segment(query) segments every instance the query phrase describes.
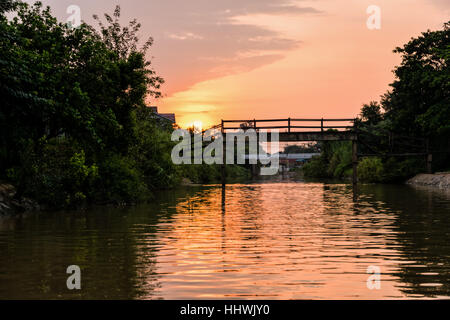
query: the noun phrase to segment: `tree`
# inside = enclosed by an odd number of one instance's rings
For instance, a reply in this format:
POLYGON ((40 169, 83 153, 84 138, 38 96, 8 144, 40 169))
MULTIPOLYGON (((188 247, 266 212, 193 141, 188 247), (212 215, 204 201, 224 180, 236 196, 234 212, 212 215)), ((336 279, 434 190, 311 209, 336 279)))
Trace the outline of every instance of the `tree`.
POLYGON ((131 20, 128 26, 122 28, 119 22, 121 10, 118 4, 115 9, 112 17, 108 14, 104 14, 107 23, 106 25, 101 21, 97 15, 93 16, 99 26, 99 31, 91 27, 91 31, 97 35, 101 41, 110 50, 116 53, 118 59, 131 60, 137 60, 143 63, 137 65, 140 67, 141 75, 146 81, 143 81, 147 86, 139 88, 146 93, 140 92, 138 94, 148 94, 154 98, 158 98, 162 95, 159 90, 164 81, 161 77, 157 76, 155 72, 151 67, 151 60, 145 60, 145 56, 147 52, 152 45, 154 40, 150 37, 139 47, 140 40, 138 35, 141 25, 136 19, 131 20))
POLYGON ((48 9, 42 11, 39 3, 32 7, 24 3, 15 3, 14 8, 16 16, 11 20, 0 14, 0 94, 2 98, 2 107, 0 114, 1 141, 0 146, 0 162, 2 169, 18 162, 19 154, 29 140, 36 142, 45 135, 54 133, 61 122, 63 113, 58 113, 58 108, 63 110, 68 97, 76 96, 77 90, 76 86, 69 86, 67 82, 68 52, 71 48, 63 43, 66 30, 51 15, 48 9), (71 88, 69 93, 66 88, 71 88))
POLYGON ((18 2, 19 1, 13 0, 0 0, 0 14, 2 14, 6 12, 13 10, 18 2))
MULTIPOLYGON (((84 24, 75 29, 71 29, 52 16, 49 8, 43 8, 39 1, 32 6, 25 3, 15 3, 15 18, 9 21, 4 15, 0 16, 0 93, 2 97, 3 105, 0 115, 1 138, 0 143, 0 162, 2 168, 6 168, 19 161, 19 151, 23 149, 22 144, 35 143, 44 137, 49 139, 63 135, 77 140, 86 150, 88 158, 102 150, 126 153, 128 149, 135 139, 135 111, 139 108, 145 107, 145 100, 147 96, 159 97, 159 87, 163 81, 150 67, 150 62, 145 60, 145 52, 152 43, 148 40, 138 52, 136 34, 140 26, 133 20, 131 29, 126 28, 120 29, 117 22, 106 15, 111 25, 98 32, 91 27, 84 24)), ((116 21, 120 15, 120 9, 116 8, 115 15, 116 21)))
POLYGON ((381 110, 381 107, 379 103, 374 101, 372 101, 368 104, 364 104, 361 110, 361 118, 365 123, 370 125, 374 125, 380 122, 383 118, 381 110))
MULTIPOLYGON (((151 187, 161 180, 167 185, 176 178, 167 179, 172 172, 162 173, 156 170, 175 170, 169 166, 155 168, 157 160, 151 161, 151 157, 158 158, 148 152, 138 157, 135 151, 142 147, 160 144, 158 139, 167 140, 168 133, 149 139, 137 135, 158 133, 158 128, 148 128, 137 124, 136 112, 145 108, 145 98, 160 96, 159 88, 163 81, 150 67, 150 61, 146 60, 145 53, 153 41, 148 41, 139 49, 136 34, 141 26, 133 19, 129 27, 121 28, 117 21, 120 15, 120 7, 115 8, 114 19, 107 15, 107 27, 102 24, 99 31, 85 24, 77 28, 71 28, 60 22, 52 15, 49 7, 44 8, 39 1, 32 5, 19 2, 2 7, 3 11, 14 9, 13 19, 0 14, 0 94, 2 101, 0 112, 0 176, 11 180, 17 188, 19 195, 27 195, 53 206, 60 206, 78 199, 96 199, 123 201, 138 199, 151 183, 151 187), (158 178, 148 177, 155 172, 159 174, 158 178)), ((168 157, 161 151, 158 155, 168 157)))
POLYGON ((393 51, 402 55, 402 63, 393 71, 397 79, 391 84, 392 90, 384 95, 382 101, 383 107, 386 111, 386 118, 391 120, 393 128, 411 135, 420 135, 435 136, 449 133, 450 127, 450 21, 444 24, 443 30, 423 32, 421 36, 412 39, 402 47, 398 47, 393 51))
POLYGON ((320 147, 318 143, 316 142, 310 142, 312 143, 308 143, 300 145, 290 145, 285 147, 283 151, 283 153, 313 153, 320 152, 320 147))

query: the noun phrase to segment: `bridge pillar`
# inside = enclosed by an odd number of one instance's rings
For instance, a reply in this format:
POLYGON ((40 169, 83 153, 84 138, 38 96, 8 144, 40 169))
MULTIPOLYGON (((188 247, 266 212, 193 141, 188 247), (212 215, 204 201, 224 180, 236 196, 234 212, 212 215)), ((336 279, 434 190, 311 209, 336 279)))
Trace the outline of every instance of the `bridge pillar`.
POLYGON ((224 190, 226 183, 226 145, 225 132, 223 128, 224 124, 223 119, 221 127, 223 129, 221 130, 222 134, 222 140, 223 146, 222 150, 223 156, 221 168, 221 177, 222 187, 224 190))
POLYGON ((352 180, 353 194, 353 198, 356 202, 357 196, 357 191, 358 193, 357 186, 357 169, 358 161, 357 144, 357 140, 352 140, 352 180))
POLYGON ((428 174, 432 174, 432 154, 430 153, 429 140, 428 138, 426 141, 426 154, 427 152, 426 159, 426 170, 428 174))
POLYGON ((259 169, 257 164, 250 164, 251 169, 251 173, 252 179, 254 179, 258 177, 259 173, 259 169))
POLYGON ((226 169, 225 164, 222 164, 221 167, 221 179, 222 187, 224 188, 226 184, 226 169))
POLYGON ((426 164, 427 168, 426 169, 428 174, 432 174, 432 154, 428 153, 427 155, 426 164))
MULTIPOLYGON (((260 144, 259 137, 259 133, 257 129, 256 123, 256 119, 254 122, 254 126, 256 134, 256 144, 257 148, 256 151, 256 155, 257 161, 256 159, 256 164, 251 164, 251 169, 252 179, 257 178, 259 175, 260 174, 258 165, 259 157, 259 151, 260 147, 259 142, 260 144)), ((249 161, 250 163, 250 160, 249 161)))

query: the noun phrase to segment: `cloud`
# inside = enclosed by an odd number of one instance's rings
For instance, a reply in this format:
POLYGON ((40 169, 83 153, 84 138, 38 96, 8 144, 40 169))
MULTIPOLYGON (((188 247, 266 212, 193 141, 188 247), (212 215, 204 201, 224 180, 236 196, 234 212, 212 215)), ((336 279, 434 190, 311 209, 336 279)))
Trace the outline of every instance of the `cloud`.
POLYGON ((450 1, 448 0, 427 0, 432 3, 436 6, 442 9, 450 10, 450 1))
POLYGON ((199 35, 194 34, 190 32, 185 32, 183 33, 174 34, 176 33, 167 34, 170 39, 180 40, 195 39, 203 39, 203 37, 199 35))
POLYGON ((169 91, 176 91, 183 90, 197 82, 235 73, 245 72, 282 59, 287 52, 299 46, 301 42, 297 40, 287 38, 275 31, 259 26, 236 23, 234 18, 249 15, 261 14, 268 15, 303 15, 320 13, 317 9, 305 6, 299 6, 285 0, 279 0, 276 5, 272 0, 239 0, 217 1, 204 0, 186 1, 173 1, 161 2, 161 12, 170 12, 170 19, 163 14, 153 23, 157 23, 170 34, 175 36, 160 39, 155 34, 157 57, 172 57, 171 68, 167 68, 164 62, 160 63, 164 74, 168 81, 169 91), (195 37, 186 35, 196 35, 195 37))
MULTIPOLYGON (((137 0, 133 1, 87 0, 78 0, 77 5, 81 7, 82 19, 90 24, 92 13, 100 16, 105 12, 112 12, 116 4, 121 5, 124 22, 136 17, 142 24, 142 34, 151 36, 156 40, 151 53, 156 69, 166 80, 164 91, 169 94, 186 89, 198 82, 237 72, 244 72, 273 62, 284 57, 287 52, 299 46, 301 42, 287 38, 279 33, 264 27, 246 24, 238 24, 233 18, 257 14, 299 16, 320 13, 317 9, 307 6, 301 6, 302 2, 294 2, 287 0, 277 0, 275 5, 273 0, 228 0, 224 1, 200 0, 137 0)), ((65 9, 74 1, 70 0, 44 0, 45 4, 55 8, 62 20, 66 19, 65 9)))

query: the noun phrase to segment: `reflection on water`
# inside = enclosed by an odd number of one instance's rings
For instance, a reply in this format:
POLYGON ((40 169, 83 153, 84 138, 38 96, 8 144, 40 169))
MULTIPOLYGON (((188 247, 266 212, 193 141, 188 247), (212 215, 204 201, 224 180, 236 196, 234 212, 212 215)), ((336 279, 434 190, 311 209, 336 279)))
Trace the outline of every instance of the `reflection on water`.
POLYGON ((224 193, 219 186, 195 187, 160 194, 151 204, 128 208, 97 208, 86 211, 30 214, 22 217, 0 219, 0 298, 67 298, 172 299, 193 298, 262 299, 413 298, 420 297, 437 298, 450 297, 450 195, 441 191, 411 188, 407 186, 361 185, 359 201, 354 204, 350 186, 343 184, 281 182, 271 183, 228 185, 224 193), (73 264, 81 266, 81 290, 69 291, 66 287, 66 267, 73 264), (381 290, 368 290, 366 283, 368 266, 381 267, 381 290))

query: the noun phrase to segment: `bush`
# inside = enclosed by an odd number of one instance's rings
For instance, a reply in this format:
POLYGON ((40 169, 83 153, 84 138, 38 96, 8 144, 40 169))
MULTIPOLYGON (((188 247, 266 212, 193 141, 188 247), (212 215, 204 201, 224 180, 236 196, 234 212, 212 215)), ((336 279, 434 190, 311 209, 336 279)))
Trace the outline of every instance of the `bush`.
POLYGON ((334 144, 334 152, 331 159, 330 164, 328 169, 329 175, 335 178, 341 178, 345 176, 348 168, 352 166, 352 155, 351 144, 346 142, 339 142, 334 144))
POLYGON ((425 171, 425 160, 418 158, 404 159, 404 160, 397 158, 388 158, 384 163, 385 174, 384 175, 384 182, 402 182, 412 177, 418 173, 425 171))
MULTIPOLYGON (((213 164, 214 165, 202 164, 193 164, 189 165, 180 165, 180 174, 195 183, 209 183, 220 182, 222 174, 221 169, 221 165, 213 164)), ((250 171, 244 167, 239 165, 226 165, 226 175, 228 181, 235 179, 245 179, 250 178, 250 171)))
POLYGON ((302 169, 305 176, 308 177, 325 178, 329 177, 328 172, 328 165, 323 156, 319 156, 313 158, 308 162, 303 165, 302 169))
POLYGON ((348 142, 332 141, 321 142, 322 153, 319 157, 315 157, 305 164, 302 168, 303 172, 306 177, 327 178, 340 178, 348 176, 349 170, 348 170, 352 163, 351 143, 348 142))
POLYGON ((100 193, 96 195, 96 198, 108 202, 112 201, 116 203, 133 203, 147 199, 150 195, 149 191, 146 185, 143 181, 143 177, 140 171, 136 167, 134 161, 130 158, 113 153, 111 153, 104 159, 99 168, 99 173, 101 178, 97 187, 100 193))
POLYGON ((84 203, 91 196, 94 184, 98 178, 98 168, 96 164, 87 164, 84 150, 80 148, 70 140, 60 139, 55 139, 48 141, 41 139, 37 145, 30 142, 21 155, 23 165, 19 167, 13 167, 8 170, 8 176, 14 183, 17 187, 19 197, 23 195, 30 197, 47 206, 55 208, 76 206, 84 203))
POLYGON ((384 171, 383 164, 381 159, 377 157, 369 157, 367 158, 363 158, 358 164, 357 170, 358 174, 358 180, 365 182, 380 182, 384 180, 384 171))

